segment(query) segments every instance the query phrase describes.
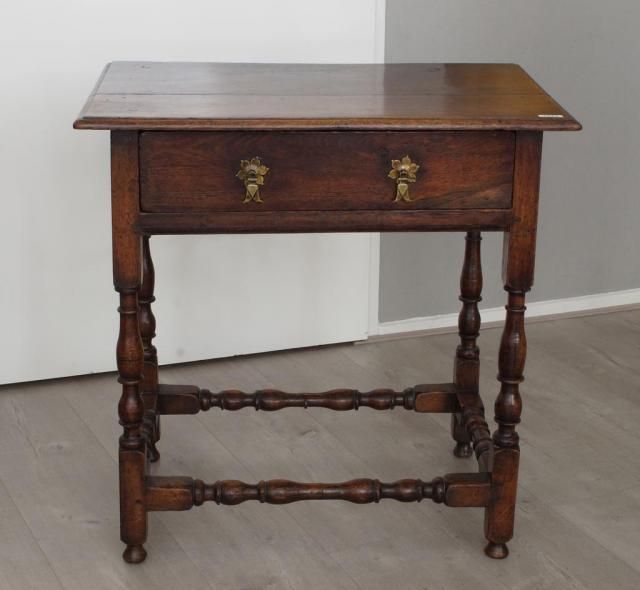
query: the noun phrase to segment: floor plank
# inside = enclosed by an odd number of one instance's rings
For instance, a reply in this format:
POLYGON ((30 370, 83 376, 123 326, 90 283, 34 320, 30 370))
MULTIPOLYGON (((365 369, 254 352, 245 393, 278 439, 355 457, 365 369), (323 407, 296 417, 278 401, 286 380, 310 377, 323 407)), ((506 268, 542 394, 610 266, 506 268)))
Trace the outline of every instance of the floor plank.
POLYGON ((61 590, 62 586, 41 548, 34 537, 15 504, 11 499, 4 485, 0 482, 0 540, 0 590, 37 590, 48 587, 52 590, 61 590))
MULTIPOLYGON (((610 587, 630 590, 640 588, 640 437, 637 426, 640 420, 640 309, 587 317, 533 323, 528 326, 529 353, 523 386, 522 461, 516 531, 508 561, 494 562, 483 556, 482 509, 449 509, 429 502, 405 505, 387 500, 367 507, 335 502, 300 503, 279 507, 248 503, 235 507, 206 506, 184 513, 158 513, 150 516, 149 560, 140 567, 123 564, 118 529, 116 466, 118 427, 115 409, 119 392, 113 374, 1 388, 0 403, 0 588, 128 589, 211 588, 231 590, 382 589, 560 589, 599 590, 610 587)), ((196 476, 209 481, 231 478, 254 482, 264 478, 285 477, 300 481, 338 481, 360 476, 391 480, 407 477, 429 478, 449 472, 473 470, 474 461, 453 458, 447 415, 422 415, 402 410, 379 412, 364 408, 356 413, 290 409, 273 413, 247 410, 163 418, 162 460, 153 467, 155 473, 196 476)), ((162 368, 163 382, 193 383, 215 389, 277 387, 308 392, 346 385, 364 390, 450 380, 457 338, 454 333, 352 346, 343 345, 162 368)), ((481 331, 481 388, 489 417, 498 386, 495 378, 500 329, 481 331)))
MULTIPOLYGON (((351 590, 360 588, 342 569, 338 563, 284 511, 273 508, 265 511, 264 506, 248 504, 237 507, 220 507, 210 504, 187 513, 159 513, 150 515, 149 532, 150 540, 161 523, 167 527, 180 546, 216 589, 266 589, 307 588, 351 590)), ((236 448, 231 452, 193 416, 170 416, 162 423, 161 462, 151 467, 158 473, 193 476, 212 482, 220 478, 258 481, 235 456, 236 448)), ((116 440, 120 430, 116 420, 105 422, 103 417, 113 412, 113 401, 105 395, 93 400, 81 395, 69 395, 68 400, 88 424, 116 460, 117 452, 116 440)), ((189 381, 193 371, 184 368, 177 371, 166 371, 166 376, 189 381)), ((261 441, 245 435, 240 437, 255 448, 261 441)), ((144 565, 152 566, 156 561, 149 544, 149 556, 144 565)), ((250 432, 244 419, 242 430, 234 429, 235 438, 243 431, 250 432)), ((114 390, 112 377, 105 390, 114 390)))
MULTIPOLYGON (((198 589, 211 588, 164 527, 158 526, 147 546, 148 550, 156 552, 155 567, 145 564, 138 568, 131 568, 122 561, 120 553, 116 463, 107 453, 65 400, 64 393, 75 386, 70 380, 17 388, 16 392, 4 391, 0 398, 0 476, 9 494, 35 537, 64 588, 82 590, 110 590, 114 588, 139 589, 178 587, 198 589)), ((80 385, 85 395, 91 395, 90 380, 81 380, 80 385)))
MULTIPOLYGON (((379 505, 355 506, 343 503, 317 502, 311 505, 300 503, 277 509, 292 515, 296 522, 322 546, 360 586, 372 589, 387 589, 392 579, 403 588, 422 588, 425 582, 424 568, 429 568, 432 578, 441 580, 444 587, 469 587, 476 575, 464 566, 465 556, 458 541, 447 533, 446 518, 442 514, 431 520, 427 514, 415 519, 416 505, 404 505, 393 502, 383 502, 379 505), (422 562, 422 568, 410 567, 417 562, 422 562), (457 563, 459 567, 451 567, 451 563, 457 563)), ((361 422, 353 413, 335 413, 328 411, 309 412, 290 410, 274 413, 261 413, 249 410, 232 415, 219 412, 200 415, 199 419, 230 449, 252 474, 254 481, 264 478, 282 477, 305 481, 341 481, 358 477, 386 477, 390 480, 418 475, 415 465, 400 474, 385 470, 383 465, 367 465, 357 453, 352 452, 335 436, 316 419, 318 412, 347 428, 361 422), (249 437, 238 436, 240 424, 248 425, 249 437)), ((206 376, 208 385, 220 387, 230 380, 242 387, 250 387, 244 368, 237 364, 206 376)), ((287 379, 277 382, 284 387, 298 388, 291 365, 284 369, 275 357, 265 361, 287 379)), ((370 434, 376 429, 370 420, 383 418, 389 414, 364 410, 360 412, 369 425, 369 453, 375 453, 370 434)), ((478 582, 476 588, 496 588, 495 582, 478 582)), ((318 385, 313 376, 307 375, 306 384, 318 385)), ((260 385, 269 386, 270 382, 258 381, 260 385)))

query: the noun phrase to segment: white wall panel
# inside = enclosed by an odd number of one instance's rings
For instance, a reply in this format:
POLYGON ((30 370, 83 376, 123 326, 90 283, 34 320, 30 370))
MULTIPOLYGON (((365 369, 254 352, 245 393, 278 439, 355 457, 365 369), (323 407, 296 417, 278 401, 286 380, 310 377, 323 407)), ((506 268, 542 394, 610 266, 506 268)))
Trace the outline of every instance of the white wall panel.
MULTIPOLYGON (((369 0, 306 2, 245 0, 241 3, 216 0, 54 1, 37 0, 3 7, 0 23, 0 54, 3 66, 0 99, 0 192, 3 204, 0 255, 1 382, 38 379, 114 369, 117 299, 111 284, 108 133, 72 131, 71 125, 105 62, 116 60, 276 61, 315 62, 370 62, 381 55, 380 36, 384 2, 369 0)), ((154 238, 158 293, 157 314, 161 362, 172 362, 361 338, 366 335, 369 255, 369 236, 184 237, 154 238)))

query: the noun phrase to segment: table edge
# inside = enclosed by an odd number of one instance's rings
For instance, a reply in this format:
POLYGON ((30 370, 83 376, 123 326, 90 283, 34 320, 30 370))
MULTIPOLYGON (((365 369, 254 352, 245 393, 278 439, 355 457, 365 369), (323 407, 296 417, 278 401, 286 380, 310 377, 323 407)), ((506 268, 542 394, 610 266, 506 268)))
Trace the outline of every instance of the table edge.
POLYGON ((582 125, 572 117, 561 120, 542 120, 538 121, 517 119, 498 120, 466 119, 424 120, 351 118, 337 119, 201 119, 150 118, 142 120, 138 118, 118 118, 86 117, 81 115, 73 124, 73 128, 78 130, 181 131, 298 131, 307 130, 330 131, 368 131, 428 131, 432 130, 447 131, 476 131, 481 130, 494 131, 498 130, 511 131, 578 131, 582 129, 582 125))

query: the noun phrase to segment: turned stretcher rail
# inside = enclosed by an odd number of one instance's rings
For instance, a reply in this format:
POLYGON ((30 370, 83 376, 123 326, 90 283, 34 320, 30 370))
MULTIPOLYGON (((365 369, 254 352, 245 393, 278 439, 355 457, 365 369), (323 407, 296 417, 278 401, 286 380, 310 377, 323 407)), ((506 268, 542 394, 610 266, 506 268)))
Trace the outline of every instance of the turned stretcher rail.
POLYGON ((490 493, 490 476, 485 473, 449 474, 426 482, 419 479, 404 479, 388 484, 375 479, 357 479, 340 483, 302 483, 277 479, 250 484, 235 480, 224 480, 209 484, 187 477, 170 477, 148 476, 146 487, 146 510, 186 510, 207 502, 225 505, 235 505, 252 500, 270 504, 286 504, 299 501, 314 500, 341 500, 359 504, 376 503, 383 499, 391 499, 402 502, 417 502, 428 499, 451 506, 479 507, 488 505, 490 493))
POLYGON ((202 390, 200 397, 201 409, 205 411, 213 407, 231 411, 235 411, 247 407, 252 407, 257 410, 274 411, 290 407, 311 408, 323 408, 338 411, 358 410, 361 406, 377 410, 386 410, 401 407, 407 409, 414 409, 415 393, 413 388, 409 388, 401 392, 390 389, 381 389, 368 392, 362 392, 351 389, 340 389, 319 393, 291 393, 270 389, 260 390, 250 393, 234 390, 230 390, 213 393, 207 390, 202 390))
POLYGON ((275 411, 290 407, 309 408, 323 408, 338 411, 358 410, 361 406, 377 410, 388 410, 398 407, 419 412, 454 412, 460 410, 457 395, 460 390, 451 383, 443 384, 419 385, 400 391, 389 389, 379 389, 367 392, 362 392, 352 389, 339 389, 318 393, 290 393, 273 389, 267 389, 250 392, 231 390, 213 392, 193 386, 159 385, 157 407, 159 414, 193 414, 213 408, 232 411, 248 408, 265 411, 275 411))
POLYGON ((479 463, 481 471, 490 471, 491 467, 491 453, 493 449, 493 443, 488 425, 486 421, 483 404, 478 394, 461 392, 457 396, 461 411, 462 424, 468 433, 475 454, 479 463))

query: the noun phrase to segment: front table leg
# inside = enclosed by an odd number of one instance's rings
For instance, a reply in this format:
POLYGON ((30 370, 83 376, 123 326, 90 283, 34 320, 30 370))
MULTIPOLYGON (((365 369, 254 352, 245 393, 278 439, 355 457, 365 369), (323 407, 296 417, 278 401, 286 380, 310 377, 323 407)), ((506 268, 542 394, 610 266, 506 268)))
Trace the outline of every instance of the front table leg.
POLYGON ((146 539, 146 510, 144 501, 146 460, 145 455, 145 441, 142 435, 142 423, 144 407, 140 391, 143 356, 142 342, 140 337, 138 318, 138 296, 136 291, 120 290, 120 330, 117 347, 118 380, 122 385, 122 393, 118 408, 119 419, 124 431, 119 440, 120 506, 121 514, 121 539, 128 545, 123 555, 126 562, 136 563, 145 559, 146 553, 142 545, 146 539))
POLYGON ((526 341, 524 329, 525 296, 523 292, 509 291, 506 321, 502 337, 499 356, 499 379, 501 383, 500 391, 495 404, 495 418, 498 424, 498 428, 493 437, 494 451, 492 476, 493 500, 486 512, 485 533, 489 542, 485 551, 489 557, 500 559, 508 556, 507 543, 513 536, 519 457, 519 438, 515 429, 520 420, 522 402, 519 390, 519 384, 522 380, 526 351, 526 341))
POLYGON ((519 132, 517 136, 513 201, 514 221, 504 241, 503 279, 508 296, 506 319, 500 346, 498 379, 502 385, 495 404, 495 417, 498 427, 493 436, 494 450, 492 469, 492 499, 485 512, 485 535, 488 541, 485 551, 489 557, 500 559, 508 556, 507 542, 513 537, 519 461, 519 438, 515 427, 520 421, 522 406, 519 385, 522 381, 526 354, 526 340, 524 327, 525 295, 532 287, 534 270, 542 134, 535 132, 519 132))
POLYGON ((138 213, 138 134, 134 132, 114 132, 111 139, 112 173, 112 212, 114 284, 120 296, 120 328, 117 346, 117 363, 122 392, 117 411, 124 431, 119 440, 120 509, 121 529, 121 539, 127 545, 122 557, 129 563, 139 563, 145 559, 146 553, 143 547, 147 532, 147 515, 145 499, 146 443, 143 431, 144 406, 141 388, 144 369, 143 364, 144 358, 140 327, 139 295, 142 283, 142 239, 135 229, 135 224, 138 213))

